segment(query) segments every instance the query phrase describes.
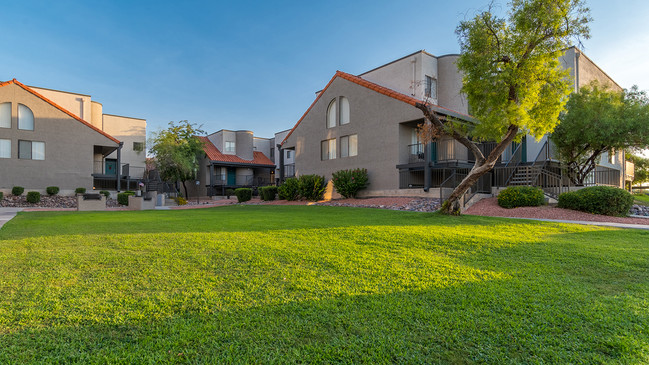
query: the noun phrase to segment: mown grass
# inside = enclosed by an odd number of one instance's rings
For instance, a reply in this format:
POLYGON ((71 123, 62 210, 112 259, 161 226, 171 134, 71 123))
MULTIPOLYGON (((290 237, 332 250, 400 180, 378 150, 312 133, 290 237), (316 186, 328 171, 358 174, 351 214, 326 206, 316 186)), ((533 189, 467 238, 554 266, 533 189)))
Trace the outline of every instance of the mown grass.
POLYGON ((23 213, 0 229, 0 363, 482 363, 649 363, 649 232, 480 217, 454 217, 380 210, 307 206, 235 206, 222 208, 180 211, 76 213, 60 212, 23 213))
POLYGON ((633 195, 634 199, 634 203, 637 204, 645 205, 649 205, 649 195, 643 194, 635 194, 633 195))

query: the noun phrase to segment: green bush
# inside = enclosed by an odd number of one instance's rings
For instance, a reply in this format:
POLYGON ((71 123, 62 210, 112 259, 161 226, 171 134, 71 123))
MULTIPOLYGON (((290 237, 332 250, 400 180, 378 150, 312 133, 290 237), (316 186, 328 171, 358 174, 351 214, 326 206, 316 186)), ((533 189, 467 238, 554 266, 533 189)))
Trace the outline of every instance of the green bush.
POLYGON ((180 206, 182 205, 186 205, 188 203, 186 199, 180 196, 173 198, 176 203, 180 206))
POLYGON ((75 189, 75 194, 85 194, 86 192, 86 188, 85 188, 80 187, 75 189))
POLYGON ((47 187, 46 190, 47 194, 51 196, 56 195, 58 194, 60 190, 59 187, 55 186, 49 186, 51 187, 47 187))
POLYGON ((27 202, 34 204, 39 203, 41 199, 41 195, 39 192, 35 191, 29 191, 27 194, 26 198, 27 202))
POLYGON ((18 196, 22 195, 24 191, 24 187, 18 186, 14 186, 12 189, 12 195, 17 196, 18 196))
POLYGON ((135 195, 135 192, 131 191, 124 191, 126 192, 118 193, 117 198, 118 203, 121 205, 128 206, 128 196, 133 195, 135 195))
POLYGON ((235 195, 235 191, 232 189, 229 188, 225 190, 225 193, 228 199, 233 195, 235 195))
POLYGON ((234 192, 237 197, 239 203, 245 202, 251 200, 252 196, 252 189, 248 188, 238 188, 234 190, 234 192))
POLYGON ((559 196, 558 203, 558 207, 569 209, 582 211, 594 214, 599 214, 613 216, 626 216, 633 204, 633 196, 625 190, 618 188, 606 186, 594 186, 581 189, 574 192, 563 193, 559 196))
POLYGON ((100 190, 102 191, 98 192, 106 197, 106 199, 110 198, 110 194, 111 195, 109 191, 104 190, 100 190))
POLYGON ((297 178, 289 178, 284 181, 284 183, 278 187, 278 194, 280 199, 290 201, 297 200, 299 196, 299 187, 297 178))
POLYGON ((301 175, 298 180, 299 192, 299 196, 305 199, 313 201, 322 200, 326 187, 324 177, 316 175, 301 175))
POLYGON ((3 192, 0 192, 0 200, 4 199, 3 198, 3 192))
POLYGON ((332 176, 333 186, 339 194, 346 198, 356 198, 357 193, 368 186, 369 182, 367 170, 363 168, 357 168, 359 169, 347 170, 340 170, 333 173, 332 176))
POLYGON ((275 199, 278 191, 278 187, 274 186, 266 186, 264 187, 260 187, 259 189, 259 193, 261 200, 268 201, 276 200, 275 199))
POLYGON ((501 191, 497 198, 499 207, 510 208, 526 206, 539 206, 545 204, 544 192, 539 188, 526 186, 511 186, 501 191))

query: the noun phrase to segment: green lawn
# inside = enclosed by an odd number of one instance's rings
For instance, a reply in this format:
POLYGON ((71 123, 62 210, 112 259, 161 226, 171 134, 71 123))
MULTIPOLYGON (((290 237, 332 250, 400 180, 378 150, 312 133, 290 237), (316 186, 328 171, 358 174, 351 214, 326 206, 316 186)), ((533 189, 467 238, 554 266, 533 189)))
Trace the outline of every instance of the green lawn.
POLYGON ((381 210, 309 206, 231 206, 201 210, 91 213, 61 212, 21 213, 0 230, 0 363, 297 363, 649 363, 649 232, 482 217, 453 217, 381 210))
POLYGON ((643 194, 635 194, 633 195, 634 199, 634 203, 637 204, 645 205, 649 205, 649 195, 643 194))

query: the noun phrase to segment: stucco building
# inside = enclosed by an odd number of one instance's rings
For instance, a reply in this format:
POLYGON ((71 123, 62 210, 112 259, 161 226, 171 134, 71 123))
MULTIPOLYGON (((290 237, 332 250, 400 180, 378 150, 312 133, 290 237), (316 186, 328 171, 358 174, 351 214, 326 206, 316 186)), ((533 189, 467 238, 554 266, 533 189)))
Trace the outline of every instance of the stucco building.
POLYGON ((76 188, 116 190, 118 179, 122 188, 126 188, 127 182, 142 179, 145 163, 146 120, 105 114, 102 106, 88 95, 27 86, 14 79, 0 84, 0 172, 0 190, 8 192, 15 186, 21 186, 28 190, 44 192, 47 186, 59 186, 62 195, 72 193, 76 188))
MULTIPOLYGON (((472 167, 474 161, 471 153, 454 139, 444 138, 428 144, 422 144, 417 135, 417 125, 424 121, 422 113, 414 104, 424 101, 431 103, 442 118, 450 117, 471 122, 470 109, 465 96, 461 93, 462 77, 455 63, 459 55, 451 54, 438 57, 424 51, 419 51, 356 76, 338 71, 322 91, 318 92, 315 100, 282 141, 281 149, 294 152, 294 170, 296 174, 319 174, 330 180, 332 172, 343 169, 367 168, 371 183, 362 195, 401 195, 440 196, 445 188, 453 188, 472 167)), ((503 153, 496 168, 492 173, 484 176, 471 191, 489 193, 496 187, 518 184, 549 185, 547 193, 557 195, 556 185, 567 184, 546 135, 539 142, 530 136, 524 136, 521 143, 515 143, 503 153)), ((576 90, 594 80, 620 91, 621 87, 579 50, 573 47, 566 50, 561 62, 570 72, 576 90)), ((610 156, 605 154, 590 182, 624 187, 624 181, 628 176, 622 151, 614 151, 610 156)), ((480 146, 487 154, 495 143, 485 143, 480 146)), ((285 170, 286 163, 279 163, 280 174, 285 170)))

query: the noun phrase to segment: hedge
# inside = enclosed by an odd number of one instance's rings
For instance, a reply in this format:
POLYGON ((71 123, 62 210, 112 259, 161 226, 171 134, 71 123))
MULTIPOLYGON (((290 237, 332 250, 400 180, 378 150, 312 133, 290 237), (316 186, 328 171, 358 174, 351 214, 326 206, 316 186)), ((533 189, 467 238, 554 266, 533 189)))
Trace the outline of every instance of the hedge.
POLYGON ((50 186, 46 188, 46 190, 47 194, 51 196, 56 195, 58 194, 60 190, 59 187, 55 186, 50 186))
POLYGON ((540 188, 525 186, 511 186, 501 191, 497 198, 499 206, 506 208, 512 208, 526 206, 539 206, 545 204, 544 192, 540 188))
POLYGON ((582 211, 594 214, 599 214, 613 216, 627 216, 633 204, 633 196, 625 190, 618 188, 606 186, 592 186, 575 191, 561 194, 558 200, 558 207, 568 209, 582 211))
POLYGON ((260 187, 259 189, 259 193, 261 200, 268 201, 276 200, 275 199, 278 191, 278 187, 276 186, 266 186, 264 187, 260 187))
POLYGON ((14 186, 12 189, 12 195, 17 196, 18 196, 22 195, 24 191, 24 187, 18 186, 14 186))
POLYGON ((86 188, 78 187, 80 188, 76 188, 75 191, 76 194, 85 194, 86 192, 86 188))
POLYGON ((34 204, 39 203, 41 199, 41 195, 39 192, 35 191, 29 191, 27 194, 26 198, 27 202, 34 204))
POLYGON ((245 202, 251 200, 252 196, 252 189, 248 188, 236 188, 234 192, 237 197, 239 203, 245 202))
POLYGON ((110 192, 105 190, 100 190, 102 191, 98 192, 106 197, 106 199, 110 198, 110 192))
POLYGON ((299 196, 299 187, 297 178, 289 178, 284 181, 284 183, 278 187, 278 194, 280 199, 290 201, 297 200, 299 196))
POLYGON ((326 188, 324 176, 315 175, 303 175, 298 178, 299 196, 305 199, 313 201, 322 200, 326 188))
POLYGON ((126 192, 118 193, 117 196, 117 200, 120 205, 128 206, 128 196, 133 195, 135 195, 135 192, 131 191, 124 191, 126 192))

